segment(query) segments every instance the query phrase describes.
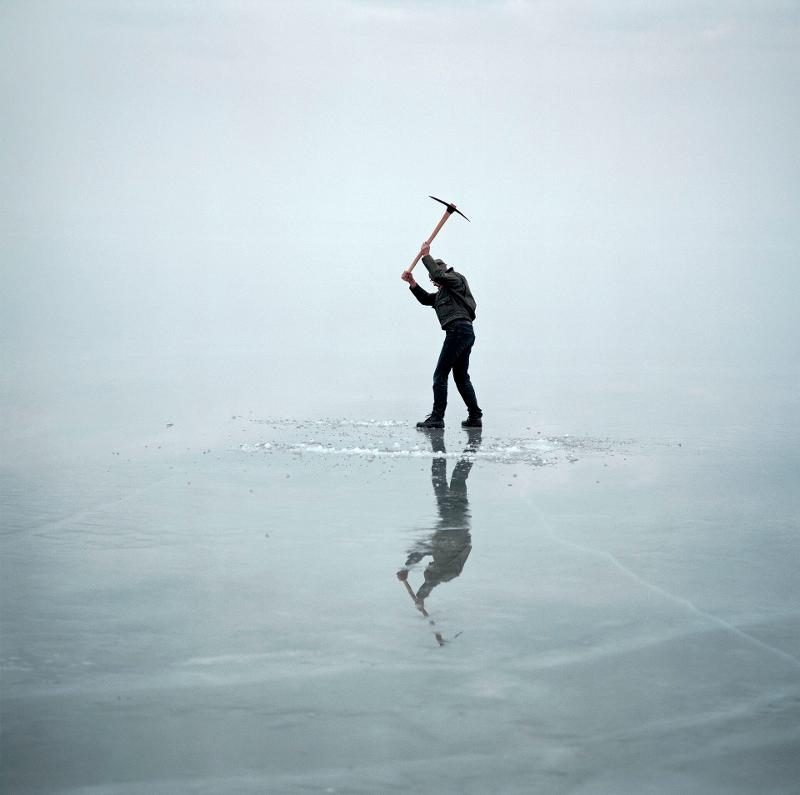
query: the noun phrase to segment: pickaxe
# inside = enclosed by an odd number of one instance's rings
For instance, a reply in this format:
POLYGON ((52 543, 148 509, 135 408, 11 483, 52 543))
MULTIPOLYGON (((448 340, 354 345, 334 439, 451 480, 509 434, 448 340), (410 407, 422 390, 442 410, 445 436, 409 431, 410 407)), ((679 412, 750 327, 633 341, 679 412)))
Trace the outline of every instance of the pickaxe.
POLYGON ((418 599, 416 595, 407 580, 408 574, 408 569, 401 569, 396 576, 404 585, 415 604, 417 608, 428 621, 429 625, 434 628, 433 632, 436 640, 440 647, 444 645, 445 641, 442 635, 435 628, 435 622, 430 617, 424 606, 424 602, 418 599))
MULTIPOLYGON (((452 213, 456 212, 468 221, 470 220, 452 203, 446 202, 434 196, 428 196, 446 206, 447 209, 441 219, 428 238, 426 242, 429 246, 439 232, 452 213)), ((411 272, 423 254, 418 253, 406 272, 411 272)))

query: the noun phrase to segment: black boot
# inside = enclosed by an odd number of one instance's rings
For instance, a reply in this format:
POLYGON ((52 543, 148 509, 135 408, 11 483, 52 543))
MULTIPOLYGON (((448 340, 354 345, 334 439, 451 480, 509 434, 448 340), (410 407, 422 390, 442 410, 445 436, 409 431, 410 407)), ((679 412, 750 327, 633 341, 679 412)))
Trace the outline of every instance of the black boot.
POLYGON ((416 427, 421 429, 440 428, 444 428, 444 421, 442 417, 432 412, 426 419, 417 423, 416 427))
POLYGON ((482 415, 469 415, 468 418, 462 421, 461 424, 463 428, 482 428, 482 415))

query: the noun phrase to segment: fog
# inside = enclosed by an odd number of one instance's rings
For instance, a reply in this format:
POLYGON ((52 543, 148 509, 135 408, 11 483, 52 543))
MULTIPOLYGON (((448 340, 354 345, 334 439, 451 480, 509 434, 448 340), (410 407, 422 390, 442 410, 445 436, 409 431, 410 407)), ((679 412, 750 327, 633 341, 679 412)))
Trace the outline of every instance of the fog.
POLYGON ((142 361, 155 374, 192 359, 206 372, 234 351, 284 358, 286 380, 323 358, 353 356, 391 369, 395 356, 419 354, 428 370, 439 335, 433 317, 422 314, 397 278, 441 215, 428 193, 454 201, 472 219, 451 218, 432 250, 469 277, 478 301, 478 331, 486 380, 501 380, 512 356, 515 371, 550 364, 597 368, 719 367, 784 370, 797 365, 796 303, 800 165, 796 141, 800 138, 800 11, 796 3, 494 2, 453 3, 337 2, 215 3, 4 3, 0 12, 0 58, 3 98, 2 327, 5 355, 28 370, 45 357, 67 371, 75 357, 142 361))

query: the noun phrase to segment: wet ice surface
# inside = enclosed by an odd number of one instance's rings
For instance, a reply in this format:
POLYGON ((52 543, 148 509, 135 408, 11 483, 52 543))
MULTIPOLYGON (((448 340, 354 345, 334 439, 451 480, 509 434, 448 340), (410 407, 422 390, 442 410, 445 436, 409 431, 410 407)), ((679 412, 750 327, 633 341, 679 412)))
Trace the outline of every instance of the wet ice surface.
POLYGON ((795 445, 786 430, 665 434, 655 436, 567 434, 506 412, 476 436, 451 423, 442 434, 419 433, 407 419, 344 416, 325 419, 231 415, 208 438, 183 436, 181 418, 168 418, 145 440, 124 439, 93 457, 65 458, 47 472, 28 461, 3 470, 2 684, 2 790, 12 792, 531 792, 554 793, 795 792, 800 775, 800 623, 795 445))

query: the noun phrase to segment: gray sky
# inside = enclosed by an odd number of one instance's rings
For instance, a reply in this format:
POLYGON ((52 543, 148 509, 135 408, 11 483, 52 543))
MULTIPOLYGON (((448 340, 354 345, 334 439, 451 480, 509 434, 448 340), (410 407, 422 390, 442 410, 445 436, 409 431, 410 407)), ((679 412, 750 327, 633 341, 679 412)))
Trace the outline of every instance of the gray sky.
POLYGON ((203 346, 312 352, 370 349, 435 356, 436 322, 411 300, 397 277, 441 215, 429 192, 457 202, 473 223, 451 218, 433 250, 468 276, 479 303, 479 343, 488 352, 525 351, 531 362, 742 364, 796 369, 800 347, 796 318, 800 232, 800 3, 758 2, 381 2, 350 0, 271 2, 7 2, 0 4, 0 79, 2 87, 2 335, 27 357, 52 347, 83 352, 98 346, 143 353, 203 346))

